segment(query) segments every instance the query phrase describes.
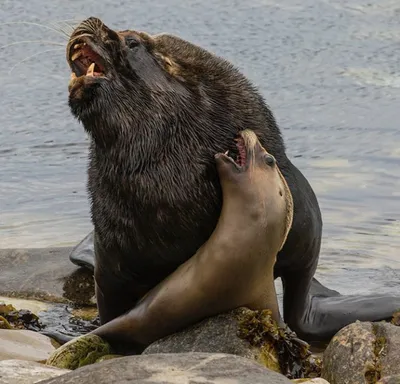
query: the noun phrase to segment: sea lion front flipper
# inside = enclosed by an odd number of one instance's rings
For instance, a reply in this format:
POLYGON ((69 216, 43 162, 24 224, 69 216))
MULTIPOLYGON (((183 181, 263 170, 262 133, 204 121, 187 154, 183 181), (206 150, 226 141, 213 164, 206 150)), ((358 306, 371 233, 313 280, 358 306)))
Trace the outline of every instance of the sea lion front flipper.
POLYGON ((94 231, 91 231, 80 243, 73 248, 69 256, 71 262, 76 265, 87 268, 94 271, 95 262, 94 249, 94 231))

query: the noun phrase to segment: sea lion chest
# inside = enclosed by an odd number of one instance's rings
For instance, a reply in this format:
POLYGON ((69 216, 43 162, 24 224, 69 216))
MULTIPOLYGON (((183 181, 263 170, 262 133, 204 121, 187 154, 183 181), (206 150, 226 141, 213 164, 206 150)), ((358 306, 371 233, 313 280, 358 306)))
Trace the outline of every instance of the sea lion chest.
POLYGON ((178 266, 193 255, 201 245, 208 239, 216 225, 222 205, 221 190, 215 166, 211 161, 205 163, 200 156, 189 159, 185 156, 173 159, 166 157, 159 162, 147 164, 139 171, 135 170, 126 162, 109 161, 92 155, 88 176, 88 187, 91 203, 92 217, 97 237, 104 251, 100 256, 96 255, 99 263, 110 268, 118 262, 120 266, 148 279, 158 280, 170 273, 178 266))

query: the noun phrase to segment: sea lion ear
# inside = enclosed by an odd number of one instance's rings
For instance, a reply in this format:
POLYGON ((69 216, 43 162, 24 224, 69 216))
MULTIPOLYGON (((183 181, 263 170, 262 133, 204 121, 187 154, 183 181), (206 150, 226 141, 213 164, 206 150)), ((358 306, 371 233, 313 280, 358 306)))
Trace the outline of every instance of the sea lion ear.
POLYGON ((158 59, 160 63, 164 65, 165 70, 171 75, 175 77, 179 77, 180 79, 179 72, 179 65, 172 59, 170 57, 166 56, 159 52, 153 52, 154 56, 158 59))

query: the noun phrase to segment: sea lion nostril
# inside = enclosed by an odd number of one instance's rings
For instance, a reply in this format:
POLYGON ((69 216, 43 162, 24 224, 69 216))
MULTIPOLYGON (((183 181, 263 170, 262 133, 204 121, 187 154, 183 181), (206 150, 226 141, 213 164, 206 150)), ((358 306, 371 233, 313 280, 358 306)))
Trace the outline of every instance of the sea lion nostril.
POLYGON ((276 162, 275 158, 271 155, 268 154, 264 156, 265 160, 265 161, 267 165, 272 167, 273 166, 277 163, 276 162))

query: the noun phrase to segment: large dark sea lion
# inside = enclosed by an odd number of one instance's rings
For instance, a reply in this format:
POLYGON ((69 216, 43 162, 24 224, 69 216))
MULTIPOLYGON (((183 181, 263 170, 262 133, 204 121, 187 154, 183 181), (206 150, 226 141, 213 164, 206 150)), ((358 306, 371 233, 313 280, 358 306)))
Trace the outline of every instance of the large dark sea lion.
POLYGON ((283 249, 279 252, 274 270, 275 277, 282 277, 284 292, 283 305, 285 322, 302 338, 308 341, 326 340, 344 326, 357 320, 375 321, 389 318, 400 305, 400 298, 377 295, 365 297, 343 296, 320 285, 313 277, 318 264, 322 226, 321 214, 315 194, 305 178, 286 156, 284 143, 273 115, 258 92, 246 78, 228 62, 195 45, 176 37, 165 34, 151 36, 137 31, 113 31, 96 18, 89 18, 78 26, 71 36, 67 49, 67 58, 73 74, 70 86, 69 105, 74 116, 81 122, 91 138, 88 186, 94 230, 73 252, 71 260, 82 263, 95 268, 95 278, 101 294, 98 298, 102 324, 108 322, 133 308, 147 292, 193 255, 200 246, 208 240, 216 226, 222 208, 222 194, 213 155, 228 149, 237 154, 233 139, 244 126, 253 128, 261 143, 276 159, 290 189, 294 203, 293 225, 283 249), (92 241, 94 245, 94 252, 90 249, 92 241))
MULTIPOLYGON (((215 229, 206 243, 199 248, 195 255, 181 265, 170 275, 144 296, 132 310, 104 324, 92 332, 114 345, 128 343, 140 349, 155 341, 185 328, 206 318, 241 307, 245 307, 255 310, 270 309, 275 321, 280 322, 278 303, 274 283, 273 269, 278 251, 283 247, 292 223, 293 211, 293 203, 290 191, 272 155, 268 154, 258 141, 256 136, 252 131, 246 130, 240 133, 238 144, 240 156, 236 163, 228 154, 216 154, 216 164, 222 188, 223 200, 221 215, 215 229)), ((98 291, 97 298, 101 297, 102 292, 98 291)))

